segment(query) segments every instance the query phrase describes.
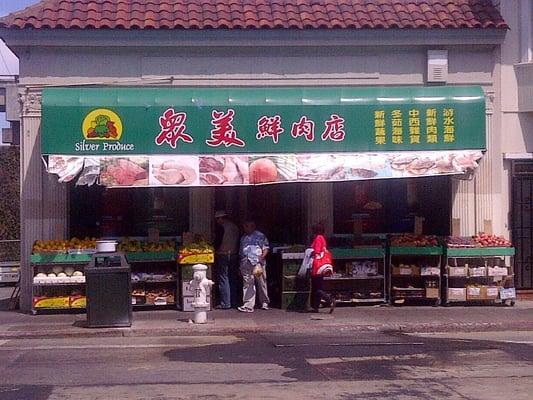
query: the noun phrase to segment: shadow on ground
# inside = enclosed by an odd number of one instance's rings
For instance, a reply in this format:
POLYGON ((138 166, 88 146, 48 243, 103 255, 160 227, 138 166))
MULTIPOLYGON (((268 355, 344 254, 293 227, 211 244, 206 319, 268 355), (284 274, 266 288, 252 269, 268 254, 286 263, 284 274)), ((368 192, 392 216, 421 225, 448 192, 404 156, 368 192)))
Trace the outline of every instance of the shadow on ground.
POLYGON ((375 333, 368 342, 356 334, 348 335, 331 334, 332 336, 295 334, 289 335, 241 335, 241 341, 231 344, 209 346, 209 352, 204 348, 173 349, 164 353, 169 360, 193 363, 246 363, 255 364, 259 363, 279 365, 289 369, 283 376, 301 381, 334 380, 399 380, 398 367, 413 368, 428 368, 437 365, 460 365, 464 361, 460 357, 469 357, 483 351, 503 351, 510 360, 529 362, 533 362, 533 347, 527 345, 475 340, 463 340, 436 338, 416 338, 396 332, 375 333))

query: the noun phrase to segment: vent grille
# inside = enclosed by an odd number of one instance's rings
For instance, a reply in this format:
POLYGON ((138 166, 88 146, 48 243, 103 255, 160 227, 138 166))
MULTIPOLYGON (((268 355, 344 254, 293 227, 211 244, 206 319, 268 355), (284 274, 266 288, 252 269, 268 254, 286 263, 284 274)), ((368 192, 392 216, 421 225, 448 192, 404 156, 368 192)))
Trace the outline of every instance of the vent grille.
POLYGON ((448 76, 448 54, 447 50, 428 50, 428 74, 427 81, 433 83, 446 83, 448 76))

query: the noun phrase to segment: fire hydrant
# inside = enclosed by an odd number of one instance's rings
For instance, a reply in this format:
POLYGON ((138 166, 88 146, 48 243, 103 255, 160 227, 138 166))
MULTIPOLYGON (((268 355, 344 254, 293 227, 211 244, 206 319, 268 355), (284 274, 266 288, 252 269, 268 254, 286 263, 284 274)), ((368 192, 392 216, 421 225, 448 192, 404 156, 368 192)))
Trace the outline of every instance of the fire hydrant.
POLYGON ((191 288, 194 293, 194 300, 192 304, 194 311, 194 322, 198 324, 202 324, 207 322, 207 311, 210 306, 208 299, 208 295, 214 282, 206 277, 207 266, 202 264, 197 264, 193 266, 193 280, 190 281, 191 288))

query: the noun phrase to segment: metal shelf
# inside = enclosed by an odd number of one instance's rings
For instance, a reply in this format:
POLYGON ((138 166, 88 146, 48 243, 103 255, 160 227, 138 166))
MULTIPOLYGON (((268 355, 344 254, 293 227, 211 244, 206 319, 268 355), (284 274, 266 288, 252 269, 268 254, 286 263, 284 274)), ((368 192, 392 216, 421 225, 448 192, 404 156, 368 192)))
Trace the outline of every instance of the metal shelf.
POLYGON ((364 298, 360 299, 342 300, 336 300, 336 303, 343 304, 363 303, 371 303, 384 302, 387 300, 383 297, 379 297, 381 298, 364 298))
POLYGON ((325 277, 324 280, 333 281, 340 280, 344 280, 348 281, 353 280, 383 280, 385 276, 381 275, 376 275, 378 276, 358 277, 325 277))
POLYGON ((358 246, 360 247, 348 248, 332 248, 331 250, 334 260, 343 259, 367 259, 376 258, 380 259, 385 257, 385 249, 380 246, 358 246))
POLYGON ((512 247, 482 247, 478 248, 446 248, 446 256, 449 258, 475 258, 490 257, 494 257, 515 256, 515 249, 512 247))
POLYGON ((64 286, 73 286, 84 285, 87 283, 83 282, 64 282, 60 283, 33 283, 33 286, 36 287, 45 287, 64 286))
POLYGON ((443 253, 443 247, 439 246, 419 247, 407 246, 390 246, 389 251, 391 256, 403 255, 412 256, 441 256, 443 253))

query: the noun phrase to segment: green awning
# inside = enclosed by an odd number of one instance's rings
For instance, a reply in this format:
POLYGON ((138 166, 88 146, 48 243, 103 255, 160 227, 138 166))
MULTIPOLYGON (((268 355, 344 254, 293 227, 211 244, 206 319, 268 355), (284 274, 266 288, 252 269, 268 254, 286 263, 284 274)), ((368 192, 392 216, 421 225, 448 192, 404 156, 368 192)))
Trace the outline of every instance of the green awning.
POLYGON ((247 153, 252 154, 377 152, 455 150, 485 150, 485 99, 481 87, 382 87, 352 88, 348 87, 238 88, 51 88, 43 90, 41 153, 61 155, 100 155, 217 154, 247 153))

